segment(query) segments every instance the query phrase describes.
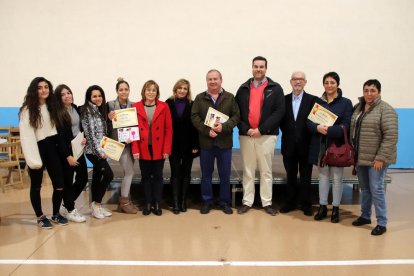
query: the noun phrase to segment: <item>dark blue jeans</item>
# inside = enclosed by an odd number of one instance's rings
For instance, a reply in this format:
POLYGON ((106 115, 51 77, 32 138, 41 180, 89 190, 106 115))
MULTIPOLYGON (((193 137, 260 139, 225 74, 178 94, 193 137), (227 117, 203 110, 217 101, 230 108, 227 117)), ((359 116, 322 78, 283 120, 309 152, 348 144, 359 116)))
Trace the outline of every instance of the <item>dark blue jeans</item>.
POLYGON ((220 180, 220 205, 226 204, 230 204, 231 199, 230 192, 230 179, 231 169, 232 149, 221 149, 215 146, 212 149, 200 151, 200 164, 202 176, 201 183, 201 195, 204 202, 213 203, 212 176, 214 169, 214 162, 217 158, 217 167, 220 180))

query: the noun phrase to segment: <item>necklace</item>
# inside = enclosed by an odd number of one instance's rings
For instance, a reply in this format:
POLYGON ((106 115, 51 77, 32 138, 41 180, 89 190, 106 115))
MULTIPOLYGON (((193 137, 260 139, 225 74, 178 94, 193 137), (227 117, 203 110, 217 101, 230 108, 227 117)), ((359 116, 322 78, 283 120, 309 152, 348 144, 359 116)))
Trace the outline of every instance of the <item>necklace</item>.
POLYGON ((151 105, 148 105, 144 103, 144 106, 149 107, 154 107, 156 104, 155 103, 151 105))

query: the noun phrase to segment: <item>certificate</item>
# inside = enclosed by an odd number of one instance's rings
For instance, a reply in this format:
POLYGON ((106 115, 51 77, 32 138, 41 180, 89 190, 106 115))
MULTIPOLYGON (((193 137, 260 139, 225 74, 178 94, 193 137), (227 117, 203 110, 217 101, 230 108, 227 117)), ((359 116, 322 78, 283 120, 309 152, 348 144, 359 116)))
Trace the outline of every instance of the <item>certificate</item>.
POLYGON ((84 134, 83 132, 79 132, 76 136, 71 142, 73 156, 77 161, 83 154, 85 145, 82 145, 82 142, 84 138, 84 134))
POLYGON ((124 144, 117 141, 109 138, 107 137, 103 137, 100 143, 100 146, 108 157, 118 162, 125 146, 124 144))
POLYGON ((140 139, 138 127, 129 127, 125 128, 118 128, 118 141, 121 142, 134 141, 136 141, 140 139))
POLYGON ((338 116, 333 113, 319 104, 315 103, 308 117, 308 119, 315 123, 328 126, 333 126, 338 116))
POLYGON ((220 123, 222 124, 226 122, 229 118, 230 117, 226 115, 211 107, 209 107, 204 123, 205 125, 210 127, 214 127, 215 124, 220 123))
POLYGON ((113 117, 112 122, 113 128, 127 127, 130 126, 137 126, 138 124, 137 114, 136 109, 137 108, 133 107, 131 108, 130 108, 114 110, 115 114, 114 119, 113 117))

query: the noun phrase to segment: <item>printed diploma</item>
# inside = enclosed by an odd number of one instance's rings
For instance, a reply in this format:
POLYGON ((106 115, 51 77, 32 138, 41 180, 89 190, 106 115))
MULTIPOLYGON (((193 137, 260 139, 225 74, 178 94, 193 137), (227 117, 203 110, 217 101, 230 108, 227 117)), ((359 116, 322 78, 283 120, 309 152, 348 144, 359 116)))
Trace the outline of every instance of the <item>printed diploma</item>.
POLYGON ((100 146, 108 157, 116 161, 119 161, 119 159, 123 151, 125 146, 124 144, 117 141, 109 138, 107 137, 103 137, 100 143, 100 146))
POLYGON ((308 117, 308 119, 317 124, 329 126, 333 126, 338 116, 333 113, 319 104, 315 103, 308 117))
POLYGON ((136 109, 137 108, 133 107, 131 108, 130 108, 114 110, 115 114, 114 119, 113 117, 112 122, 113 128, 117 128, 133 126, 137 126, 138 124, 137 114, 136 109))

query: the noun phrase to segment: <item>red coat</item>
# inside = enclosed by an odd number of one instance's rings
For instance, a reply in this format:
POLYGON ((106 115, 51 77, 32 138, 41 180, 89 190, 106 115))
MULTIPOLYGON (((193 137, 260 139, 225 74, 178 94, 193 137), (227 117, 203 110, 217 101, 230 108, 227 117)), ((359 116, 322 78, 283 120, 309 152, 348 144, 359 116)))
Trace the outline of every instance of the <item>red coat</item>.
POLYGON ((152 140, 153 158, 151 158, 148 148, 148 139, 150 127, 144 107, 144 102, 143 100, 132 105, 132 107, 136 107, 137 113, 140 136, 140 141, 133 141, 131 148, 133 154, 140 153, 140 159, 146 160, 158 160, 163 159, 163 152, 171 156, 172 138, 172 121, 170 111, 168 106, 166 103, 156 100, 156 107, 152 121, 151 129, 152 135, 152 140))

